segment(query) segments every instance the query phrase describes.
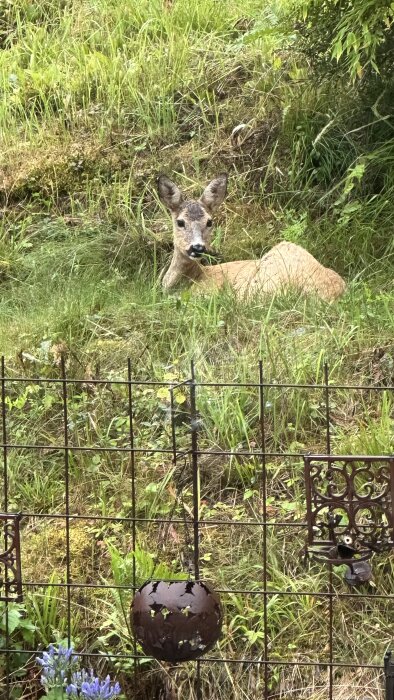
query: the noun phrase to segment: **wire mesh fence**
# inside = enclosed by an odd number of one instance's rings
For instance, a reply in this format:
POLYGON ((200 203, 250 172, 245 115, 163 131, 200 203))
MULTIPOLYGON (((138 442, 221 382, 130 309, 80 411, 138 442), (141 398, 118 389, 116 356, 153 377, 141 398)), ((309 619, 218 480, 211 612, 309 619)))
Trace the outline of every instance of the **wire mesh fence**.
MULTIPOLYGON (((188 378, 134 379, 130 359, 123 375, 105 379, 68 377, 65 357, 60 358, 58 368, 39 378, 32 371, 18 377, 1 362, 2 485, 0 509, 3 513, 4 553, 0 561, 0 605, 3 613, 0 665, 0 696, 6 700, 40 697, 39 674, 34 657, 51 642, 62 640, 95 667, 118 672, 127 698, 209 698, 234 697, 342 699, 384 697, 383 658, 393 635, 393 564, 390 548, 393 544, 394 462, 386 455, 376 455, 387 478, 381 512, 388 546, 381 552, 380 541, 364 538, 373 555, 373 576, 351 588, 344 579, 338 549, 332 563, 304 558, 311 532, 302 458, 309 452, 331 461, 337 427, 346 412, 366 403, 373 394, 381 412, 390 411, 391 386, 331 384, 327 364, 321 381, 309 384, 281 383, 265 377, 261 361, 256 368, 255 381, 199 382, 193 363, 188 378), (131 631, 129 607, 134 593, 147 579, 176 580, 187 579, 211 581, 221 597, 225 613, 222 639, 212 652, 182 667, 161 665, 145 656, 131 631)), ((377 472, 373 465, 362 483, 370 486, 377 472)), ((362 467, 371 457, 357 455, 362 467)))

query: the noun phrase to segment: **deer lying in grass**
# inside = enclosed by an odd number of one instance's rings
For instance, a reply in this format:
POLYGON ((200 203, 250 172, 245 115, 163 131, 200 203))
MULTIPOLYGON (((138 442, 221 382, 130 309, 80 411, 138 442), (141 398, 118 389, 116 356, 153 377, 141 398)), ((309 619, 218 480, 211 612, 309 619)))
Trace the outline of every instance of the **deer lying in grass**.
POLYGON ((158 192, 161 200, 171 212, 173 221, 174 243, 174 252, 169 268, 163 278, 162 283, 165 289, 169 289, 182 280, 192 281, 204 289, 215 289, 227 284, 233 288, 239 298, 248 298, 257 295, 273 295, 291 288, 303 293, 314 293, 326 301, 334 300, 345 291, 345 281, 334 271, 324 267, 309 253, 302 247, 290 242, 282 242, 275 246, 260 259, 237 261, 208 266, 201 265, 201 258, 208 252, 212 233, 212 212, 223 202, 227 189, 227 175, 223 173, 209 183, 199 200, 186 200, 177 185, 164 175, 158 178, 158 192))

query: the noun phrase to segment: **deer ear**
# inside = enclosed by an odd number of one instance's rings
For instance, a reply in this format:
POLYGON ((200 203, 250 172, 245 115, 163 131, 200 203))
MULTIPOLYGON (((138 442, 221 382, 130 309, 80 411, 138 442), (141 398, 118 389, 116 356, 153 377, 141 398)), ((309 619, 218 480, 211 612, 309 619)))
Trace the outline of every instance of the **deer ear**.
POLYGON ((209 183, 205 189, 200 199, 201 203, 210 210, 214 209, 222 203, 227 193, 227 187, 228 175, 224 173, 218 176, 209 183))
POLYGON ((171 181, 168 177, 164 175, 160 175, 158 179, 157 187, 160 200, 164 203, 166 207, 172 211, 176 211, 179 207, 183 201, 183 197, 182 193, 174 182, 171 181))

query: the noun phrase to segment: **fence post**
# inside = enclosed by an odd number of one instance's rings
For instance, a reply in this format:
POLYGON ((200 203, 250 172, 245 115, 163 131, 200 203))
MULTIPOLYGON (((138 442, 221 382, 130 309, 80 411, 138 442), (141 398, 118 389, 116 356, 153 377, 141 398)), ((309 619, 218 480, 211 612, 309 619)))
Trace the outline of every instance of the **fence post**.
MULTIPOLYGON (((131 357, 127 358, 127 382, 128 392, 127 396, 128 400, 129 437, 130 459, 131 495, 131 513, 132 519, 131 528, 132 526, 131 539, 133 556, 132 563, 132 582, 133 596, 135 596, 136 590, 136 545, 137 541, 136 520, 136 473, 135 454, 134 433, 133 410, 132 373, 131 357)), ((139 668, 139 661, 137 657, 137 641, 134 633, 133 635, 133 675, 134 693, 137 694, 137 675, 139 668)))
MULTIPOLYGON (((5 359, 3 355, 1 358, 1 398, 2 420, 3 459, 3 507, 6 515, 8 511, 8 457, 7 444, 8 442, 6 416, 6 388, 5 365, 5 359)), ((8 601, 5 601, 4 606, 5 628, 5 645, 6 649, 5 658, 5 699, 9 700, 10 696, 10 672, 11 668, 10 645, 9 612, 9 608, 8 601)), ((6 551, 8 547, 7 529, 5 528, 4 543, 6 551)), ((8 570, 5 566, 5 582, 7 591, 8 575, 8 570)))
POLYGON ((267 563, 268 559, 267 550, 267 482, 266 455, 266 441, 265 418, 264 370, 262 360, 259 360, 259 420, 260 424, 261 454, 261 465, 262 469, 261 486, 262 495, 263 539, 263 610, 264 632, 264 699, 267 700, 269 693, 269 668, 268 664, 269 658, 268 610, 268 591, 267 586, 268 582, 267 569, 267 563))
POLYGON ((386 691, 385 700, 394 700, 394 660, 392 657, 392 651, 387 651, 384 658, 385 678, 386 691))
MULTIPOLYGON (((199 550, 200 534, 200 472, 198 448, 198 418, 196 398, 196 379, 194 362, 192 359, 191 364, 190 397, 190 419, 191 441, 191 454, 193 477, 193 538, 194 560, 194 577, 197 582, 200 578, 200 554, 199 550)), ((197 659, 196 664, 196 700, 202 700, 201 662, 197 659)))

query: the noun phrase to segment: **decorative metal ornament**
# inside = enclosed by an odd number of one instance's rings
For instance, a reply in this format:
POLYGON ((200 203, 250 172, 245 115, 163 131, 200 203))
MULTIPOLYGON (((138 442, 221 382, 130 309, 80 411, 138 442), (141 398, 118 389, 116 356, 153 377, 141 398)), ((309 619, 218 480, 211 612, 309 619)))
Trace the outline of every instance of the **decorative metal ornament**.
POLYGON ((144 653, 159 660, 175 663, 196 659, 211 649, 219 638, 221 630, 223 615, 219 595, 204 581, 146 581, 136 593, 131 608, 131 622, 135 637, 142 646, 144 653))
POLYGON ((20 547, 19 524, 21 515, 0 514, 0 539, 4 544, 5 548, 3 552, 0 549, 0 601, 15 602, 22 602, 22 597, 21 557, 20 547))
POLYGON ((348 568, 345 574, 345 579, 349 585, 360 585, 372 579, 372 569, 367 561, 374 552, 384 552, 394 547, 394 457, 346 456, 308 455, 304 457, 308 531, 306 554, 318 561, 333 565, 347 564, 348 568))

